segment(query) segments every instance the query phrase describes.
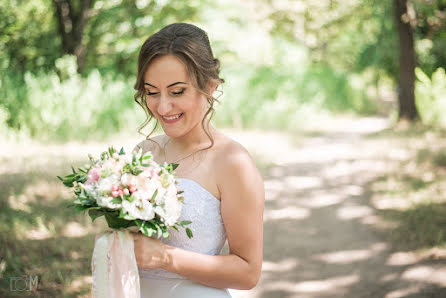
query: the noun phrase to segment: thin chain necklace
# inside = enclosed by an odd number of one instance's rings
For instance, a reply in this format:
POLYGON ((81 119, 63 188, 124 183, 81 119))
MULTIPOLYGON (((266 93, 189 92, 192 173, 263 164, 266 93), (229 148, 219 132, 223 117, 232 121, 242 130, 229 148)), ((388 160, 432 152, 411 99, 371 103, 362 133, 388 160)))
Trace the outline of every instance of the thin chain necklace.
MULTIPOLYGON (((184 159, 185 159, 190 156, 203 149, 198 149, 200 150, 193 151, 193 152, 189 154, 184 157, 183 157, 172 162, 170 163, 176 163, 184 159)), ((170 142, 171 138, 169 138, 169 140, 164 144, 163 149, 163 154, 165 163, 167 161, 166 156, 166 152, 165 150, 168 143, 170 142)))

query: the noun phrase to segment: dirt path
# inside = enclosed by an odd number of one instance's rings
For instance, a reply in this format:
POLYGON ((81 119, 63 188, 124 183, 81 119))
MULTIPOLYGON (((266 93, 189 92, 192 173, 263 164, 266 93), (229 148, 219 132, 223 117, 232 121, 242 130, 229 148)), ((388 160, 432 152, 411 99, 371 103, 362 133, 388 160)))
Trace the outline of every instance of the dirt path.
MULTIPOLYGON (((379 232, 389 225, 379 217, 371 186, 376 178, 396 166, 404 151, 389 144, 385 138, 371 138, 366 135, 387 127, 387 121, 377 118, 347 119, 340 118, 334 122, 325 123, 313 121, 313 132, 297 133, 292 136, 280 133, 227 131, 229 135, 245 145, 258 161, 264 177, 266 193, 264 220, 264 261, 260 283, 251 291, 230 290, 234 298, 349 297, 357 298, 370 297, 396 298, 401 297, 446 297, 446 253, 441 261, 419 255, 409 251, 394 251, 379 232)), ((23 144, 0 147, 0 172, 6 181, 7 193, 12 193, 8 202, 13 210, 27 210, 27 204, 34 207, 44 203, 59 208, 54 203, 65 189, 54 179, 55 175, 65 172, 68 167, 67 160, 82 161, 89 152, 96 157, 108 144, 122 144, 128 152, 141 138, 129 139, 128 135, 124 134, 106 142, 82 144, 75 142, 58 145, 23 144), (11 158, 16 152, 20 152, 20 158, 11 158)), ((58 218, 56 213, 49 213, 52 219, 47 222, 63 229, 61 235, 47 229, 28 232, 31 243, 44 240, 40 245, 48 251, 51 268, 62 274, 69 274, 59 268, 59 250, 52 247, 47 239, 62 235, 69 247, 73 246, 72 240, 92 241, 86 235, 94 232, 74 221, 66 226, 74 228, 64 233, 65 219, 58 218)), ((73 274, 76 278, 65 292, 76 293, 82 285, 87 287, 92 283, 88 266, 73 274)), ((86 265, 91 254, 90 247, 76 248, 86 265)), ((58 286, 56 277, 50 275, 44 277, 46 284, 58 286)))
POLYGON ((265 298, 290 297, 446 297, 446 266, 445 262, 423 260, 410 252, 395 252, 379 233, 379 229, 386 228, 386 224, 378 217, 371 201, 370 183, 393 165, 381 157, 391 149, 384 142, 366 138, 367 134, 387 127, 387 122, 382 119, 364 118, 353 120, 344 119, 330 125, 322 132, 294 138, 283 135, 259 133, 259 135, 227 132, 242 143, 261 160, 269 160, 264 173, 266 196, 264 227, 264 262, 261 280, 255 289, 248 291, 231 290, 233 297, 260 297, 265 298))

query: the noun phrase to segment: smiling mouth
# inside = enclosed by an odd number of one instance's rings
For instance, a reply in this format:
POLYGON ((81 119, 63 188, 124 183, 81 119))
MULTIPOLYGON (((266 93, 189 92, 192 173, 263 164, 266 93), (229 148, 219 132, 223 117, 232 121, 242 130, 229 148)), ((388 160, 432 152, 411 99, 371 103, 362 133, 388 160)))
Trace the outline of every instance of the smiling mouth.
POLYGON ((181 117, 184 113, 179 113, 179 114, 171 116, 165 117, 167 116, 162 116, 163 120, 170 121, 175 120, 181 117))

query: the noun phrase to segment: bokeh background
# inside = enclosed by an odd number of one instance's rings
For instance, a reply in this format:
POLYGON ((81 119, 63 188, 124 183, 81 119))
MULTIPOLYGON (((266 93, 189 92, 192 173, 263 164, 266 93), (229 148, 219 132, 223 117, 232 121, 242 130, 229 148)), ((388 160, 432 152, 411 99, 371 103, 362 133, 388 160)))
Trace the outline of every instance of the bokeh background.
POLYGON ((137 130, 145 119, 145 113, 133 100, 137 57, 140 46, 149 35, 173 22, 187 22, 200 26, 208 33, 214 54, 221 62, 221 76, 227 81, 219 88, 221 96, 213 124, 249 149, 264 177, 266 190, 265 217, 264 266, 259 284, 251 291, 231 291, 234 297, 443 297, 446 287, 446 0, 345 1, 237 0, 137 0, 36 0, 30 1, 0 0, 0 297, 89 297, 92 279, 90 264, 94 237, 102 227, 100 221, 92 224, 88 216, 75 214, 64 206, 71 196, 57 178, 70 172, 70 166, 81 166, 86 162, 88 153, 98 154, 111 145, 130 150, 151 131, 150 124, 140 135, 137 130), (16 279, 38 276, 38 286, 26 291, 17 291, 25 282, 16 279))

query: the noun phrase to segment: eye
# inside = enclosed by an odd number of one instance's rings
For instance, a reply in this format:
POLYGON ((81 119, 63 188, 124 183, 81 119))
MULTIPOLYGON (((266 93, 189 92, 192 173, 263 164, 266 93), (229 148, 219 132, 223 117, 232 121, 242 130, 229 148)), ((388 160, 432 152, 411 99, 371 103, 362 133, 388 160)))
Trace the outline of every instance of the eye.
POLYGON ((150 96, 152 96, 157 94, 160 92, 147 92, 146 94, 150 96))
POLYGON ((179 95, 183 94, 186 89, 184 88, 179 91, 177 92, 173 92, 171 93, 175 95, 179 95))

